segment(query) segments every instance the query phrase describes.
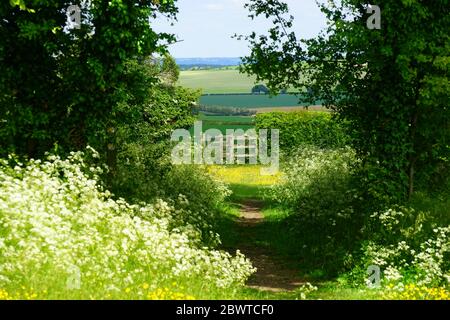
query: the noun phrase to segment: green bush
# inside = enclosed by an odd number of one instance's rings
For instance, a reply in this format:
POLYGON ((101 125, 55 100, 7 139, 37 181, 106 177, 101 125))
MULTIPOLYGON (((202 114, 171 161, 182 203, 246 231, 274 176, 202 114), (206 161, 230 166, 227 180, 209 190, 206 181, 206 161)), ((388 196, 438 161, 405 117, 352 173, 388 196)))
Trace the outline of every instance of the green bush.
POLYGON ((109 185, 114 193, 132 202, 149 201, 161 194, 161 184, 167 174, 172 168, 170 161, 170 151, 172 145, 170 139, 171 133, 176 129, 187 129, 191 127, 196 118, 193 113, 193 109, 199 97, 200 92, 175 86, 170 83, 160 81, 156 83, 151 82, 152 77, 162 77, 172 79, 176 74, 177 70, 160 70, 159 64, 151 63, 138 63, 132 60, 128 65, 126 76, 133 85, 133 98, 117 107, 120 121, 115 124, 115 131, 112 137, 112 142, 115 147, 114 163, 110 164, 111 169, 109 185))
POLYGON ((364 220, 362 215, 354 206, 360 199, 359 191, 355 188, 352 173, 358 161, 353 150, 349 148, 331 150, 314 147, 305 147, 288 158, 283 168, 284 175, 281 184, 273 187, 267 192, 267 197, 271 200, 277 202, 291 213, 285 222, 286 227, 292 234, 296 243, 300 244, 297 248, 297 253, 312 268, 318 268, 326 272, 330 276, 339 274, 349 262, 344 260, 358 245, 357 240, 360 236, 360 229, 364 220))
POLYGON ((295 250, 295 254, 306 263, 303 265, 313 271, 332 276, 341 275, 341 280, 356 286, 366 286, 367 268, 373 265, 380 267, 382 274, 383 289, 389 286, 397 288, 412 284, 428 288, 445 287, 449 285, 450 277, 450 231, 449 222, 450 204, 447 192, 440 196, 418 195, 405 206, 394 205, 388 208, 388 204, 381 202, 376 206, 366 200, 357 174, 361 168, 361 163, 352 149, 348 148, 331 150, 306 147, 295 153, 284 163, 284 177, 281 184, 273 187, 267 192, 267 197, 285 208, 290 213, 284 222, 287 230, 299 245, 295 250))
POLYGON ((168 65, 168 70, 161 69, 161 63, 138 63, 132 60, 128 65, 126 74, 133 89, 133 98, 116 108, 121 116, 115 126, 117 130, 114 134, 114 144, 116 148, 116 161, 109 178, 108 185, 116 196, 123 197, 130 203, 151 202, 161 198, 169 202, 177 201, 180 197, 187 201, 186 211, 195 211, 196 214, 179 215, 180 223, 194 223, 201 227, 202 239, 205 245, 214 245, 218 243, 216 235, 211 228, 220 209, 219 205, 227 191, 221 184, 215 181, 201 170, 193 167, 174 167, 171 163, 171 151, 173 144, 170 140, 172 132, 177 129, 189 129, 195 121, 194 108, 200 95, 198 91, 175 86, 173 82, 177 74, 176 66, 172 66, 173 60, 166 58, 162 61, 162 66, 168 65), (160 81, 156 83, 148 82, 153 77, 158 77, 167 81, 160 81))
POLYGON ((337 148, 344 147, 349 141, 349 137, 345 130, 344 125, 334 120, 331 113, 323 112, 318 112, 301 111, 297 112, 291 112, 285 113, 281 112, 261 113, 256 116, 256 126, 257 130, 264 129, 280 129, 280 146, 281 150, 288 154, 296 151, 298 147, 309 146, 314 146, 322 148, 337 148))
POLYGON ((443 221, 439 215, 435 216, 430 211, 418 211, 412 208, 397 206, 397 207, 377 212, 371 215, 365 226, 364 231, 368 240, 363 243, 362 247, 363 255, 362 259, 363 269, 370 265, 378 265, 383 272, 383 284, 413 284, 430 287, 450 284, 450 242, 449 238, 450 232, 450 226, 443 221))

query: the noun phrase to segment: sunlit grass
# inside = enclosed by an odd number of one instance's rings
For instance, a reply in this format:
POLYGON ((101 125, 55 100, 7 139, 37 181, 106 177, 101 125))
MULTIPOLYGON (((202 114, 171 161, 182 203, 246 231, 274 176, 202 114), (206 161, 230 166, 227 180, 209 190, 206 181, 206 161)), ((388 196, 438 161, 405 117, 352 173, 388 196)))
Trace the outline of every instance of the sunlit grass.
POLYGON ((279 171, 277 174, 271 175, 263 175, 262 172, 263 166, 259 165, 242 165, 238 166, 209 166, 207 170, 217 178, 229 184, 243 185, 252 186, 270 186, 279 183, 282 175, 279 171))
POLYGON ((264 167, 260 165, 236 165, 232 166, 208 166, 207 169, 214 177, 226 183, 233 192, 230 198, 230 200, 238 202, 247 199, 263 199, 265 190, 271 186, 278 184, 281 180, 282 175, 281 171, 273 175, 263 175, 262 172, 264 167))

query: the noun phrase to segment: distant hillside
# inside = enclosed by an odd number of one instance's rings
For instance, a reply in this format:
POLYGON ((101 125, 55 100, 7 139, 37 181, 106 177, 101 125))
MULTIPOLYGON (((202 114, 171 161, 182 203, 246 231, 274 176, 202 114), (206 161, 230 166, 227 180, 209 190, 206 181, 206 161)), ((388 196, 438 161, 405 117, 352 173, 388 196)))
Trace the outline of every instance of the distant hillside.
POLYGON ((192 69, 188 71, 182 71, 180 74, 179 85, 184 87, 196 89, 201 89, 204 94, 231 93, 251 93, 252 87, 254 86, 256 79, 254 76, 250 77, 248 75, 239 73, 239 70, 235 69, 226 70, 224 69, 218 69, 217 67, 206 70, 198 70, 192 69))
POLYGON ((239 65, 241 62, 241 58, 229 58, 220 57, 216 58, 177 58, 175 59, 178 65, 183 69, 198 67, 201 68, 212 68, 216 67, 216 68, 220 67, 235 66, 239 65))

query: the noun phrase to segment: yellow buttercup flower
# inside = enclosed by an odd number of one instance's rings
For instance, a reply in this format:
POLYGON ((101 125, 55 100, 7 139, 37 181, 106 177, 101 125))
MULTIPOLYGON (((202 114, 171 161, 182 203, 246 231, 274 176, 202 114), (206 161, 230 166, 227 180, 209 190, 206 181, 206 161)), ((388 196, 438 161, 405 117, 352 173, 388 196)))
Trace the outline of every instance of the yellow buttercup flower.
POLYGON ((403 290, 397 289, 392 286, 388 286, 388 290, 383 295, 384 298, 390 300, 450 300, 450 295, 446 288, 428 288, 423 286, 419 287, 413 284, 405 285, 403 290))
POLYGON ((208 166, 208 172, 218 179, 226 183, 233 184, 242 184, 256 186, 269 186, 274 185, 280 182, 281 177, 281 173, 273 175, 262 175, 261 172, 262 166, 256 165, 251 166, 208 166))

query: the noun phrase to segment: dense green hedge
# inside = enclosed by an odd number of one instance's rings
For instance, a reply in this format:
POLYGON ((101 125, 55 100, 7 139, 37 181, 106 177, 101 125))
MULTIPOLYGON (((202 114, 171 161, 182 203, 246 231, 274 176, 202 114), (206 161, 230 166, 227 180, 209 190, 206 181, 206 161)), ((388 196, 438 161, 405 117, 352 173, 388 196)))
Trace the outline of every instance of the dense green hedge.
POLYGON ((316 146, 322 148, 337 148, 345 146, 349 141, 349 137, 343 125, 332 118, 332 114, 327 112, 306 111, 290 112, 291 113, 281 112, 264 113, 256 115, 256 127, 258 131, 261 129, 280 129, 280 148, 285 152, 289 152, 303 146, 316 146))

